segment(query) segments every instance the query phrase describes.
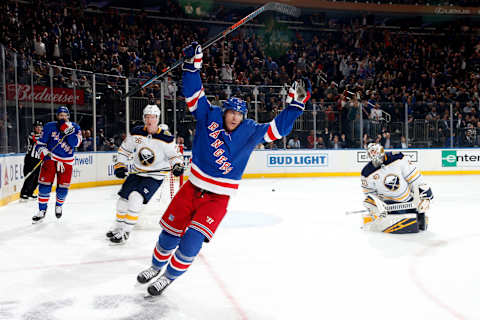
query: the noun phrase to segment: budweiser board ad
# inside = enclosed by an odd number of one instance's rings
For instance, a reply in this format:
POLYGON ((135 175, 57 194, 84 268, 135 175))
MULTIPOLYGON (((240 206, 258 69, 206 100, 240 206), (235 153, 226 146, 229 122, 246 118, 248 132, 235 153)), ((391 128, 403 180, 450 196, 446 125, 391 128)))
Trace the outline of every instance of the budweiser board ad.
MULTIPOLYGON (((18 84, 18 97, 19 101, 31 101, 33 96, 34 102, 41 103, 51 103, 51 93, 50 87, 34 85, 32 91, 32 86, 23 84, 18 84)), ((53 102, 56 104, 74 104, 74 90, 67 88, 53 88, 53 102)), ((8 84, 7 89, 7 100, 15 100, 15 91, 16 89, 15 84, 8 84)), ((76 105, 84 105, 84 91, 80 89, 76 89, 76 105)))

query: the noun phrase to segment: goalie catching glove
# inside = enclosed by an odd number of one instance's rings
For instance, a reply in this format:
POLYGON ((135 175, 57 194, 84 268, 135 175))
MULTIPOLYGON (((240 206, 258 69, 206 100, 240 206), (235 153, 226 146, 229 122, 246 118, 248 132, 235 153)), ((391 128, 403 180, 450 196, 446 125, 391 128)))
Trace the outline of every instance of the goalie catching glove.
POLYGON ((308 78, 305 77, 300 80, 295 81, 289 90, 287 100, 286 98, 286 103, 295 106, 304 111, 305 105, 311 96, 311 84, 308 78))
POLYGON ((201 69, 202 65, 203 57, 202 47, 201 46, 198 42, 194 41, 190 45, 186 47, 182 50, 184 57, 184 62, 181 68, 185 71, 191 72, 195 72, 200 69, 201 69))

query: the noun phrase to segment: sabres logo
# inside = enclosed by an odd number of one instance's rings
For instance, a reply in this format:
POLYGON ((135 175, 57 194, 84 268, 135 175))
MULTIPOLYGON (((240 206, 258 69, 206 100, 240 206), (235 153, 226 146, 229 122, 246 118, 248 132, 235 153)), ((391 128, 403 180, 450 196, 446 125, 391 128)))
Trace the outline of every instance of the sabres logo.
POLYGON ((400 185, 400 179, 397 175, 389 174, 384 179, 384 183, 385 187, 391 191, 395 191, 399 189, 400 185))
POLYGON ((155 155, 153 151, 149 148, 145 147, 143 147, 138 151, 138 155, 139 161, 142 165, 146 166, 150 166, 155 160, 155 155))

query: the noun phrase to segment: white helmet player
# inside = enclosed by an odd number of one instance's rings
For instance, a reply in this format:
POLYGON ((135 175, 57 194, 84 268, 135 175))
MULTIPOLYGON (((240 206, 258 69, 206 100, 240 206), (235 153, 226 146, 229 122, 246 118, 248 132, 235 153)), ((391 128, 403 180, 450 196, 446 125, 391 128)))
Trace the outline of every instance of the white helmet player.
POLYGON ((382 145, 378 143, 369 143, 367 147, 367 154, 372 163, 375 167, 378 167, 383 163, 385 155, 384 149, 382 145))
POLYGON ((157 125, 160 120, 160 110, 157 105, 153 104, 152 105, 148 105, 144 108, 143 113, 143 119, 145 123, 145 116, 148 115, 156 115, 158 122, 157 121, 157 125))

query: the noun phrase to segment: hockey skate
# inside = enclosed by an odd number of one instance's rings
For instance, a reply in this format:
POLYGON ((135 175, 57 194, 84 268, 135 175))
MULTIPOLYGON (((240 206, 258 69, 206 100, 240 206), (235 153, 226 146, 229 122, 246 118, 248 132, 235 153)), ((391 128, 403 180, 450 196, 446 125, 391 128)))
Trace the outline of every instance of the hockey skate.
POLYGON ((55 209, 55 215, 57 219, 60 219, 62 216, 62 207, 60 206, 56 206, 55 209))
POLYGON ((22 195, 24 194, 20 195, 20 202, 24 202, 28 201, 29 198, 28 195, 22 195))
POLYGON ((159 279, 152 283, 147 289, 147 291, 149 295, 145 296, 146 299, 153 297, 155 297, 161 295, 164 290, 172 283, 172 280, 168 279, 166 276, 162 275, 159 279))
POLYGON ((42 222, 45 216, 46 212, 45 210, 39 210, 32 218, 32 224, 36 224, 37 223, 42 222))
POLYGON ((124 244, 129 237, 129 232, 118 231, 114 233, 112 237, 110 237, 110 242, 111 240, 112 244, 124 244))
POLYGON ((143 271, 138 274, 137 279, 138 283, 143 284, 147 283, 148 282, 160 274, 160 269, 156 269, 152 267, 149 268, 143 271))

